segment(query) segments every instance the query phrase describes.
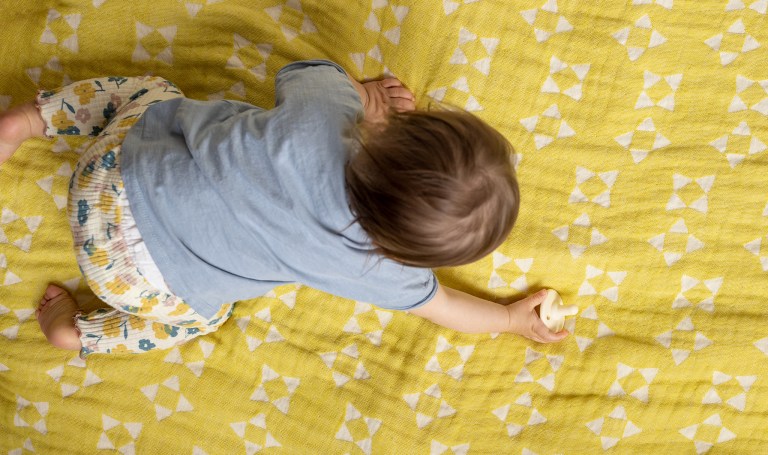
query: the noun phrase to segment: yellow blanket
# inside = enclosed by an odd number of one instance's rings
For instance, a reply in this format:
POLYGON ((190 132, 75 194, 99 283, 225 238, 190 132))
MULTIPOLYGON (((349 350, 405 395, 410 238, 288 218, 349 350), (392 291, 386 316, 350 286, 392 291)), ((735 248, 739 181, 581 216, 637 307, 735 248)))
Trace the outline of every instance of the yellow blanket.
POLYGON ((518 298, 541 288, 555 288, 581 311, 566 324, 574 335, 558 345, 539 345, 509 334, 461 335, 403 313, 392 313, 299 286, 283 286, 267 297, 239 304, 233 317, 216 333, 170 351, 138 356, 94 355, 85 362, 48 346, 32 313, 48 282, 62 283, 76 292, 85 306, 92 305, 75 263, 63 207, 79 141, 28 141, 0 171, 0 451, 17 454, 136 453, 157 454, 306 453, 656 453, 768 453, 768 329, 765 322, 768 291, 768 1, 629 0, 606 2, 551 0, 359 0, 20 0, 4 2, 0 11, 0 109, 32 99, 36 90, 90 77, 152 73, 174 80, 188 96, 200 99, 237 99, 271 107, 275 72, 291 60, 322 57, 338 61, 360 80, 392 72, 417 94, 421 108, 438 101, 469 109, 499 128, 517 148, 523 202, 519 222, 508 241, 491 256, 467 267, 438 271, 443 283, 489 298, 518 298))

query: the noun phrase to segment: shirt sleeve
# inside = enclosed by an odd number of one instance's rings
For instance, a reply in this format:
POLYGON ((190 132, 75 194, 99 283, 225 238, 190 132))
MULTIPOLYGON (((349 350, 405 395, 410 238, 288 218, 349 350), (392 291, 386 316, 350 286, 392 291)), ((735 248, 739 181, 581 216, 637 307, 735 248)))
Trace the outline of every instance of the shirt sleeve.
POLYGON ((422 289, 422 293, 426 289, 426 295, 421 299, 415 302, 403 302, 394 309, 403 310, 412 310, 424 305, 433 299, 438 289, 438 281, 432 270, 426 270, 427 280, 428 280, 422 289))
POLYGON ((362 100, 350 81, 344 69, 336 63, 326 60, 306 60, 288 64, 279 71, 276 77, 275 106, 289 105, 293 108, 316 109, 322 110, 322 106, 327 105, 345 104, 349 107, 353 114, 362 113, 362 100))
POLYGON ((377 281, 372 284, 378 297, 369 302, 383 309, 398 310, 411 310, 419 307, 430 301, 436 294, 438 287, 438 281, 432 270, 405 266, 388 261, 392 267, 388 270, 380 270, 373 276, 365 277, 369 284, 373 278, 377 281))

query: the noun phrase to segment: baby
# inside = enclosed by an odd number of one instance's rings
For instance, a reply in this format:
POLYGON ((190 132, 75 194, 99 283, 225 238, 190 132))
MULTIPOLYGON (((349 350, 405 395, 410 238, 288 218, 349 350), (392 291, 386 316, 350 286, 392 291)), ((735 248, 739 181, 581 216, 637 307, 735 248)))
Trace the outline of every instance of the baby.
POLYGON ((91 79, 54 91, 40 91, 36 100, 0 114, 0 164, 8 160, 26 138, 84 134, 93 138, 82 153, 70 181, 68 211, 78 264, 91 290, 109 306, 84 315, 63 288, 49 284, 36 313, 42 331, 55 347, 79 351, 83 357, 91 353, 142 352, 170 347, 216 329, 230 316, 235 301, 261 296, 280 284, 299 282, 328 293, 418 315, 443 326, 463 332, 512 332, 540 342, 560 341, 569 333, 549 331, 536 313, 546 290, 506 306, 439 285, 431 268, 467 264, 488 254, 506 239, 518 214, 519 192, 506 138, 470 113, 450 110, 416 111, 413 94, 394 78, 359 84, 334 62, 314 60, 289 64, 276 75, 276 106, 269 110, 234 101, 203 102, 187 99, 172 82, 153 77, 91 79))

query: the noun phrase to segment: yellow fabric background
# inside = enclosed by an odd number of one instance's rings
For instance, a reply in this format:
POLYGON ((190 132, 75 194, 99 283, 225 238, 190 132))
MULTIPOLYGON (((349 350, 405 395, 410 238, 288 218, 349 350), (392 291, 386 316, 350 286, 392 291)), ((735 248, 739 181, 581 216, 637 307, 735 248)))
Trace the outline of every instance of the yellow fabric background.
POLYGON ((336 60, 358 78, 374 78, 389 70, 415 92, 422 108, 439 101, 471 109, 501 130, 517 148, 523 201, 519 222, 508 241, 492 256, 466 267, 438 271, 442 282, 490 298, 519 297, 543 287, 555 288, 581 312, 567 324, 574 334, 561 344, 542 346, 511 335, 461 335, 405 314, 396 314, 295 286, 280 287, 273 295, 238 305, 234 315, 219 331, 171 351, 138 356, 94 355, 86 363, 47 345, 32 312, 48 281, 64 283, 91 307, 72 254, 70 235, 61 205, 79 141, 28 141, 0 171, 0 450, 12 453, 257 453, 635 453, 759 453, 768 451, 768 357, 765 306, 768 294, 768 24, 765 1, 628 0, 621 2, 449 0, 286 1, 6 0, 0 12, 0 109, 31 99, 37 90, 95 76, 155 74, 175 81, 190 98, 231 98, 271 107, 275 71, 292 60, 321 57, 336 60))

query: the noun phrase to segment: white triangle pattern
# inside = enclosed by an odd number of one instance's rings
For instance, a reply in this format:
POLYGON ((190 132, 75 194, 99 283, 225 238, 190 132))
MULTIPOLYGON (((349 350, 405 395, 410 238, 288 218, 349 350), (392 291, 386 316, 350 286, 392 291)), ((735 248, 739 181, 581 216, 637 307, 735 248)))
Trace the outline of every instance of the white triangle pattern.
POLYGON ((721 65, 726 66, 733 62, 741 55, 756 49, 760 47, 760 43, 752 35, 748 34, 742 19, 738 19, 731 24, 725 32, 711 37, 703 42, 719 55, 721 65), (722 50, 722 44, 724 39, 729 39, 734 35, 740 35, 744 37, 741 49, 735 52, 731 50, 727 51, 722 50), (727 38, 725 34, 729 35, 727 38))
POLYGON ((132 56, 132 61, 136 63, 155 61, 162 62, 168 65, 173 65, 173 56, 172 49, 177 31, 177 25, 162 27, 155 27, 136 21, 135 27, 136 33, 137 43, 132 56), (152 33, 157 33, 166 40, 168 46, 153 56, 143 45, 141 41, 152 33))
POLYGON ((673 193, 666 207, 667 211, 689 208, 701 213, 708 213, 708 194, 715 182, 715 175, 711 175, 693 179, 680 174, 673 174, 673 193), (687 203, 681 199, 677 192, 694 182, 699 186, 702 192, 702 196, 692 202, 687 203))
POLYGON ((573 30, 573 26, 569 23, 565 17, 559 14, 559 12, 556 0, 548 0, 543 6, 538 9, 525 10, 520 12, 521 15, 526 22, 533 27, 534 35, 537 41, 541 43, 546 41, 555 34, 568 32, 573 30), (536 27, 536 21, 539 11, 544 11, 550 13, 559 15, 557 23, 554 30, 544 30, 536 27))
POLYGON ((278 5, 264 9, 265 13, 275 22, 278 24, 286 40, 290 42, 302 34, 316 33, 318 30, 309 16, 304 13, 299 0, 287 0, 284 5, 278 5), (288 16, 297 14, 301 16, 301 26, 297 27, 293 25, 289 25, 287 21, 283 19, 287 8, 293 10, 288 16))
POLYGON ((704 453, 710 450, 716 444, 726 442, 734 439, 738 436, 723 425, 722 419, 719 414, 713 414, 702 422, 685 427, 679 430, 679 433, 686 438, 694 442, 694 446, 698 454, 704 453), (706 440, 700 440, 696 439, 699 428, 705 426, 715 427, 715 429, 719 429, 716 441, 706 440))
MULTIPOLYGON (((756 136, 751 134, 751 129, 746 121, 742 121, 733 130, 730 134, 726 134, 715 139, 708 144, 713 147, 725 156, 731 168, 734 168, 743 162, 749 157, 763 152, 768 150, 768 146, 761 139, 756 136), (733 144, 729 149, 729 140, 731 136, 744 137, 749 138, 749 147, 746 149, 735 150, 733 144)), ((729 110, 742 110, 739 105, 735 105, 733 101, 729 110)))
MULTIPOLYGON (((606 416, 587 422, 585 425, 591 432, 600 438, 602 448, 606 450, 615 446, 623 439, 642 433, 642 429, 628 419, 627 412, 623 406, 617 406, 613 411, 606 416), (605 425, 607 419, 615 420, 624 422, 623 433, 619 435, 615 434, 603 436, 603 432, 605 425)), ((615 428, 614 424, 609 426, 615 428)))
POLYGON ((434 384, 422 392, 412 393, 403 395, 403 398, 411 409, 416 413, 416 420, 418 428, 423 428, 430 424, 434 419, 448 417, 455 414, 456 410, 447 403, 442 397, 442 393, 438 385, 439 384, 434 384), (429 416, 416 411, 418 404, 422 397, 423 396, 428 396, 440 402, 440 407, 435 416, 429 416))
POLYGON ((646 14, 636 20, 634 27, 625 27, 615 32, 612 36, 619 44, 627 48, 627 51, 630 61, 636 61, 644 54, 647 49, 654 48, 666 43, 667 39, 660 33, 656 30, 652 28, 651 18, 646 14), (630 46, 628 44, 630 35, 636 30, 633 29, 651 30, 648 43, 644 47, 630 46))

